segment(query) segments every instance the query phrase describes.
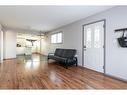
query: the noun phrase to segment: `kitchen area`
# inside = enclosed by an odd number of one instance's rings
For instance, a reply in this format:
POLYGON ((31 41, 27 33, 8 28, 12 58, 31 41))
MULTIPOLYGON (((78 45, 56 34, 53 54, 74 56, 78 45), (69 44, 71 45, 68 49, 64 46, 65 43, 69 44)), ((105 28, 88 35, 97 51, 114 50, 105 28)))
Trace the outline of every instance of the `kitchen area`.
POLYGON ((17 36, 17 46, 16 44, 17 48, 16 46, 17 55, 26 55, 37 54, 41 54, 41 40, 43 39, 42 35, 41 37, 38 35, 26 34, 18 33, 17 36))

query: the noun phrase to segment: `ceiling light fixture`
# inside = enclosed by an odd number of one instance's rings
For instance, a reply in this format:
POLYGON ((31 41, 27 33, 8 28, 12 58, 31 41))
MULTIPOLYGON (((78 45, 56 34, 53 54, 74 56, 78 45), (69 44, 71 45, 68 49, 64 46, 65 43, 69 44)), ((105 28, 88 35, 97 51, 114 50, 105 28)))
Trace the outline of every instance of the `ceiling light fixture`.
POLYGON ((31 43, 33 47, 33 43, 38 40, 28 39, 26 39, 26 40, 31 42, 31 43))

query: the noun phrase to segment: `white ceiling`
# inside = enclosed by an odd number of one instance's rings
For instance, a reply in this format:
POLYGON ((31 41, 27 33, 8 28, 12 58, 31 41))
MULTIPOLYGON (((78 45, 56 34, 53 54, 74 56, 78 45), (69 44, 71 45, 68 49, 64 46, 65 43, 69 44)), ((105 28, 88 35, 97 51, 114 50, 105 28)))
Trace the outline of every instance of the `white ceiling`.
POLYGON ((100 12, 108 9, 112 7, 113 6, 0 6, 0 23, 4 26, 10 28, 24 29, 29 30, 42 31, 44 32, 51 31, 65 25, 76 21, 87 17, 100 12))

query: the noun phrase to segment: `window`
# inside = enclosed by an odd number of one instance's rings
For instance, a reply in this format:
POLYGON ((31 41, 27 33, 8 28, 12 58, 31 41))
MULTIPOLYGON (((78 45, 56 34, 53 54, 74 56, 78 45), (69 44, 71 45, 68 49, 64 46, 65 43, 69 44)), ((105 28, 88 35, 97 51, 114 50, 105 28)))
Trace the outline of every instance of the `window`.
POLYGON ((91 29, 89 28, 85 31, 87 32, 86 45, 87 48, 91 48, 91 43, 92 45, 91 40, 91 29))
POLYGON ((54 34, 52 35, 51 36, 51 43, 56 43, 57 42, 56 39, 57 37, 56 36, 58 35, 54 34))
POLYGON ((100 43, 101 45, 100 40, 100 27, 98 25, 96 28, 95 26, 94 39, 94 47, 96 48, 100 48, 100 43))
POLYGON ((60 31, 59 33, 53 34, 51 36, 51 43, 62 43, 62 33, 60 31))

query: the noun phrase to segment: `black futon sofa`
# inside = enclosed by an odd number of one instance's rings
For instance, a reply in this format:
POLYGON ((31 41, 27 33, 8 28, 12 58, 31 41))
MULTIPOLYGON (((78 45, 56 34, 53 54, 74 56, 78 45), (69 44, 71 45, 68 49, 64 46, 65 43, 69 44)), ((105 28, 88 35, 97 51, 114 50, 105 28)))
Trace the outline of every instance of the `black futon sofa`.
POLYGON ((75 57, 76 53, 76 50, 74 49, 63 49, 57 48, 55 51, 55 53, 49 53, 48 56, 47 60, 52 59, 60 63, 61 64, 63 64, 67 69, 68 67, 69 66, 75 64, 77 67, 77 57, 75 57))

